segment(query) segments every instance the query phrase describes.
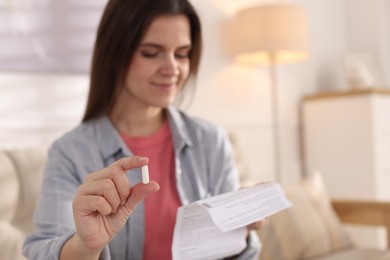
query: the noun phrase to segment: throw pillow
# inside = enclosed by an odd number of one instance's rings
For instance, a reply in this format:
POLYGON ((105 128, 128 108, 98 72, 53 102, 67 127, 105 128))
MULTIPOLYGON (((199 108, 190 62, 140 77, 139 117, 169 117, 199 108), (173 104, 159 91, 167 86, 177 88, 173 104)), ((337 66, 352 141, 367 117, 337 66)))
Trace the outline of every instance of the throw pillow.
POLYGON ((294 206, 271 217, 269 223, 258 233, 263 245, 261 255, 261 260, 286 260, 307 259, 316 256, 325 254, 353 246, 353 245, 332 207, 330 199, 327 193, 320 173, 317 172, 305 178, 298 184, 285 188, 286 197, 292 202, 294 206))

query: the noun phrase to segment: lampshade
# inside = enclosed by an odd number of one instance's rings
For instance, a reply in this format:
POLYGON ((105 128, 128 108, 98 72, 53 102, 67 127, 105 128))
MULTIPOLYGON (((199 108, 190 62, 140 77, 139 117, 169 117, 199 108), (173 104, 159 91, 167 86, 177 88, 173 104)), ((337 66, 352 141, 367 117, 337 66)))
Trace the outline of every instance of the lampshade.
POLYGON ((272 62, 279 63, 283 63, 296 62, 308 58, 307 27, 304 9, 298 5, 292 4, 272 4, 267 5, 252 7, 238 12, 234 21, 230 39, 232 51, 239 61, 247 63, 269 63, 272 56, 272 62))

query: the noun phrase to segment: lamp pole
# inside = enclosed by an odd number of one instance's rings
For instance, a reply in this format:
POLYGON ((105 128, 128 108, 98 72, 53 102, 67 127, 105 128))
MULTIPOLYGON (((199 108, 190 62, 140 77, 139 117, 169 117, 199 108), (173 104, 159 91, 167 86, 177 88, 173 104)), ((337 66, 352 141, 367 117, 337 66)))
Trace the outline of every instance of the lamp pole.
POLYGON ((294 4, 265 4, 240 10, 237 14, 232 31, 233 32, 231 42, 234 44, 232 50, 235 55, 237 55, 239 61, 255 64, 260 64, 264 63, 264 54, 268 58, 270 87, 270 93, 272 129, 271 128, 272 135, 274 171, 274 178, 281 183, 283 178, 283 149, 282 131, 279 122, 283 120, 280 119, 277 81, 277 65, 280 63, 290 63, 299 61, 308 58, 307 47, 307 27, 304 9, 302 6, 294 4))
POLYGON ((268 53, 269 65, 270 92, 271 109, 272 127, 273 148, 274 158, 274 172, 276 181, 282 182, 281 163, 280 137, 279 124, 279 116, 278 93, 277 89, 276 70, 277 60, 276 53, 268 53))

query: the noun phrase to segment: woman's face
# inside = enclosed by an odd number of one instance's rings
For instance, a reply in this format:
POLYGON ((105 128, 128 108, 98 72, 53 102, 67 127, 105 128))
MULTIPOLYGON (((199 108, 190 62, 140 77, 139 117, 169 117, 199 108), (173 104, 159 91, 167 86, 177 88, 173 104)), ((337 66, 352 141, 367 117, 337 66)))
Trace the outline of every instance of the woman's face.
POLYGON ((134 55, 129 67, 125 83, 125 92, 128 97, 127 102, 143 105, 147 107, 166 107, 173 102, 178 92, 182 87, 188 76, 190 64, 189 55, 191 48, 190 26, 187 17, 183 15, 175 15, 173 16, 160 16, 154 19, 151 24, 134 55))

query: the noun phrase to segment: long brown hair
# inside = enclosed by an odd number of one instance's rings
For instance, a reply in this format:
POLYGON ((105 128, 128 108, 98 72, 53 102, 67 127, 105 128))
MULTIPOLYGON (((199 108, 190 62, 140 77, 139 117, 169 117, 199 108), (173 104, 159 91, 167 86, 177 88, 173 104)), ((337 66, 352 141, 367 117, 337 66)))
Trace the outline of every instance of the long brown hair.
POLYGON ((201 29, 200 20, 195 10, 188 0, 110 0, 106 6, 98 28, 92 61, 89 92, 86 109, 82 121, 84 122, 108 113, 114 106, 115 100, 123 85, 131 60, 145 33, 154 18, 161 15, 173 15, 184 14, 188 19, 190 24, 192 47, 190 54, 190 78, 194 78, 198 71, 201 53, 201 29))

